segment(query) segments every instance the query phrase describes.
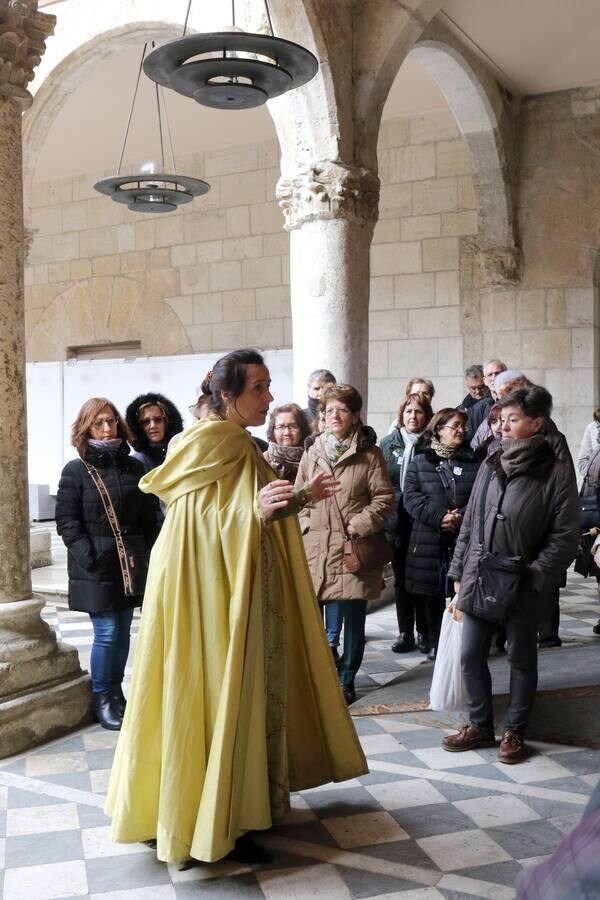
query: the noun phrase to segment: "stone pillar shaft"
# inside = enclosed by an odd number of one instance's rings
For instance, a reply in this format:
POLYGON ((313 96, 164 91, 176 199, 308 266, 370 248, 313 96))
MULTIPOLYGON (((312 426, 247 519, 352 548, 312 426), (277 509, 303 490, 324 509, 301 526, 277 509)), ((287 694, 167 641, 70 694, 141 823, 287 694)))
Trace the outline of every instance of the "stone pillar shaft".
POLYGON ((337 380, 352 384, 361 392, 365 406, 367 402, 368 368, 369 253, 378 206, 379 178, 367 170, 327 161, 314 165, 290 179, 281 178, 277 193, 286 218, 286 228, 291 231, 291 297, 293 324, 294 370, 294 396, 298 402, 305 403, 307 377, 313 369, 326 368, 334 372, 337 380))
POLYGON ((11 98, 0 96, 0 236, 0 501, 2 512, 0 516, 0 603, 16 601, 31 596, 28 499, 27 492, 27 455, 25 381, 25 345, 23 267, 23 213, 22 188, 21 110, 11 98))

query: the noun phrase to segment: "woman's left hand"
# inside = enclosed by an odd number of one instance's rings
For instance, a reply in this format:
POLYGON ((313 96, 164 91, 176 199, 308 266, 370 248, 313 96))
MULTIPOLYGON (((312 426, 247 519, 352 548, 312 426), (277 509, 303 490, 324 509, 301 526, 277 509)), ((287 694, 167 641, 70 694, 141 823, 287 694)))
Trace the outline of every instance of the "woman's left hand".
POLYGON ((258 492, 258 501, 265 520, 270 518, 277 510, 285 508, 294 495, 294 487, 289 481, 283 480, 273 480, 258 492))
POLYGON ((330 497, 337 493, 341 490, 341 483, 332 475, 321 472, 314 477, 309 483, 311 487, 312 502, 317 502, 330 497))

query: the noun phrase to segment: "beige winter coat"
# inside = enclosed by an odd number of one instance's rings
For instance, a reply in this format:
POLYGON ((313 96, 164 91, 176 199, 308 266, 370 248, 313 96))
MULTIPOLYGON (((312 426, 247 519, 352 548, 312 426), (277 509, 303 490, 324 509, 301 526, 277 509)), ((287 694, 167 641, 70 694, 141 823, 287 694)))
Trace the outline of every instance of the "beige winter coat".
POLYGON ((317 597, 320 602, 353 599, 375 599, 381 594, 382 572, 378 571, 364 575, 353 575, 346 570, 343 563, 343 537, 334 504, 337 500, 344 522, 351 525, 362 537, 382 531, 384 522, 393 511, 395 502, 393 490, 382 453, 375 444, 376 434, 369 426, 359 428, 348 451, 332 466, 326 455, 322 436, 318 436, 313 444, 302 457, 295 485, 299 488, 321 471, 334 474, 341 483, 341 490, 335 497, 320 502, 313 507, 305 507, 299 515, 306 554, 317 597))

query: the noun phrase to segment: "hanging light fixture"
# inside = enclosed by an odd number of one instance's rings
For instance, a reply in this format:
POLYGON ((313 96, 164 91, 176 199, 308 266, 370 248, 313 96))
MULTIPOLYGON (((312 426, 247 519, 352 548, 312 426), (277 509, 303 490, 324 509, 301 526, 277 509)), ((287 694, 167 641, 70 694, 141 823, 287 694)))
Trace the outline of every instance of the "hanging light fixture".
POLYGON ((156 162, 145 163, 137 174, 129 175, 122 175, 121 170, 129 133, 143 65, 148 46, 146 42, 143 49, 138 73, 116 175, 102 179, 94 185, 94 189, 108 196, 114 201, 127 204, 129 209, 136 212, 162 213, 174 211, 181 205, 209 191, 211 186, 205 181, 187 176, 178 175, 176 171, 174 151, 163 90, 157 83, 155 87, 156 104, 161 157, 160 164, 156 162), (172 173, 168 174, 166 170, 164 140, 165 133, 168 140, 171 159, 172 173))
POLYGON ((247 109, 259 106, 269 100, 304 84, 314 77, 318 69, 318 60, 310 51, 300 45, 274 36, 267 0, 264 1, 271 36, 245 32, 235 25, 235 0, 232 0, 232 27, 218 32, 199 33, 185 37, 192 0, 189 0, 182 37, 168 42, 150 53, 144 63, 144 72, 154 81, 204 105, 220 109, 247 109))

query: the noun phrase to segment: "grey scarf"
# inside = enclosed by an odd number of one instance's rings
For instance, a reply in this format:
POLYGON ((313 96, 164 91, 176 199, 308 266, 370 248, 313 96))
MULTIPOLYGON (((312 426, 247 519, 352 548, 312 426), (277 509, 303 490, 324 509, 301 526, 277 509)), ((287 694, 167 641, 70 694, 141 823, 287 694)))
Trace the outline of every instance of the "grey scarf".
POLYGON ((399 477, 401 490, 403 490, 407 469, 414 455, 415 446, 423 432, 408 432, 406 428, 402 426, 400 433, 403 440, 405 449, 401 460, 399 477))
POLYGON ((520 474, 523 469, 528 470, 532 461, 536 456, 545 440, 544 434, 536 434, 531 437, 526 439, 512 439, 503 437, 501 446, 502 450, 500 458, 500 463, 507 478, 520 474))

